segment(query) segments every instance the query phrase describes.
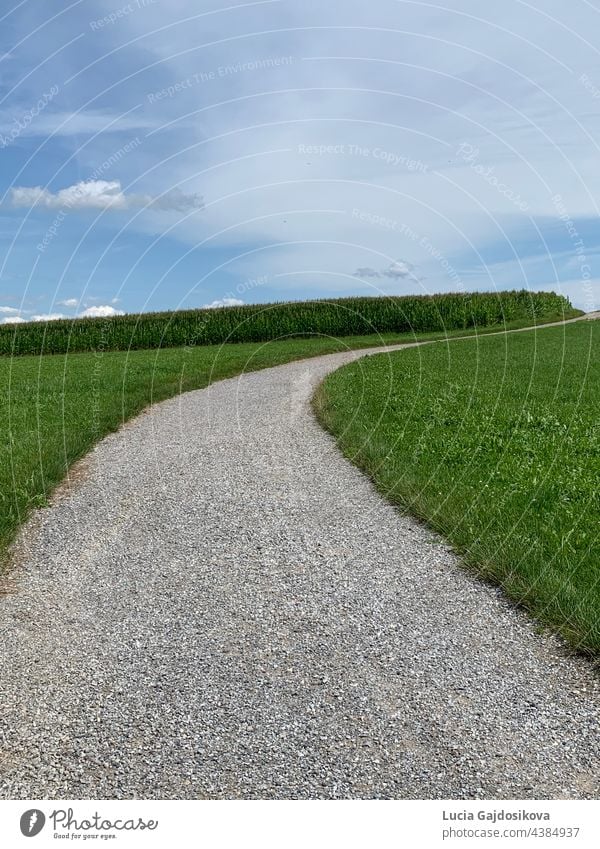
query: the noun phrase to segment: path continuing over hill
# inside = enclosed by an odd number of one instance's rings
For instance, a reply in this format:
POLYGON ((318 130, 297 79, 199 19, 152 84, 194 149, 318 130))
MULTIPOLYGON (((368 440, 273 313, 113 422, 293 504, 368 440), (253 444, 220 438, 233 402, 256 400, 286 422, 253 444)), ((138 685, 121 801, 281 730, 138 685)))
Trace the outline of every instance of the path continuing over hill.
POLYGON ((439 538, 386 503, 358 470, 345 460, 311 415, 308 399, 326 372, 367 353, 360 351, 322 357, 249 374, 161 403, 100 443, 85 463, 83 478, 32 519, 22 537, 13 593, 0 600, 0 795, 4 798, 336 798, 341 797, 490 798, 596 797, 600 789, 600 687, 589 662, 568 658, 553 637, 538 635, 528 616, 511 608, 499 592, 469 576, 439 538))

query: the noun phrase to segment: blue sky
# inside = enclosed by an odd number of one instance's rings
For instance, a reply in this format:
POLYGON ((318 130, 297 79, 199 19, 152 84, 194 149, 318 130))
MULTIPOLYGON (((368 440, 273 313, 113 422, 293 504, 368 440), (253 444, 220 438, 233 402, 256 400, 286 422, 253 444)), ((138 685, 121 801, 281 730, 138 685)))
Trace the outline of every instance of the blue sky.
POLYGON ((596 309, 600 298, 598 200, 600 185, 600 54, 592 37, 600 24, 600 10, 587 1, 509 0, 499 6, 461 0, 450 5, 399 0, 318 3, 281 0, 247 3, 150 0, 35 3, 27 0, 0 10, 0 322, 52 315, 103 314, 300 298, 513 288, 552 289, 566 293, 578 307, 596 309))

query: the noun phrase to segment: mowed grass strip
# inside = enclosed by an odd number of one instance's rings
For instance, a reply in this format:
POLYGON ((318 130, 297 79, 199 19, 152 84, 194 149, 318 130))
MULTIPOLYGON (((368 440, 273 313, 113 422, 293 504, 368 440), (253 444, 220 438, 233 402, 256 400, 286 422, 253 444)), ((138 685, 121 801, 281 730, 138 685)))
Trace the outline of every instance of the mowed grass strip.
POLYGON ((562 633, 576 648, 598 657, 600 648, 600 321, 586 321, 558 328, 431 345, 363 359, 330 375, 313 400, 321 422, 335 435, 346 456, 366 471, 386 497, 442 533, 479 573, 502 585, 511 598, 562 633))

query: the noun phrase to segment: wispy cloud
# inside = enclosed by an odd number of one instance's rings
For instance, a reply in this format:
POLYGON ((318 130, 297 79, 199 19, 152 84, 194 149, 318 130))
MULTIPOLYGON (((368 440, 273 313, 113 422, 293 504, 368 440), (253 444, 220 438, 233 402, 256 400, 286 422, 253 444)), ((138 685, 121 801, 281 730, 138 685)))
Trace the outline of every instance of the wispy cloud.
POLYGON ((363 267, 359 268, 354 272, 354 276, 364 278, 368 278, 417 279, 413 273, 415 266, 408 262, 403 260, 397 260, 390 264, 386 269, 379 270, 369 267, 363 267))
MULTIPOLYGON (((58 137, 85 136, 110 131, 111 127, 117 123, 119 132, 155 129, 159 123, 155 117, 149 116, 144 117, 135 112, 124 116, 108 111, 82 110, 78 112, 54 111, 45 111, 43 115, 37 97, 33 104, 21 100, 23 115, 16 118, 12 111, 0 108, 0 132, 9 132, 18 120, 22 123, 21 131, 23 135, 43 137, 53 136, 58 137)), ((48 91, 45 96, 47 101, 52 92, 48 91)))
POLYGON ((54 193, 42 187, 16 187, 11 189, 11 203, 13 207, 37 207, 51 209, 86 210, 109 210, 120 211, 137 208, 149 208, 167 211, 187 211, 194 208, 199 209, 204 206, 202 196, 198 194, 187 194, 178 189, 174 189, 157 196, 146 194, 126 194, 122 189, 120 181, 89 180, 80 182, 54 193))

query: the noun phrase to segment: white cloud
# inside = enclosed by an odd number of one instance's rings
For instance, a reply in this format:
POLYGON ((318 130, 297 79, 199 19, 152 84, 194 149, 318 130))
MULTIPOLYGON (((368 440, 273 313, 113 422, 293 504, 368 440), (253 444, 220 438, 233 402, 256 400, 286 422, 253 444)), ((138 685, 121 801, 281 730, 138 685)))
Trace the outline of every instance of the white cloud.
POLYGON ((21 311, 17 309, 12 307, 4 306, 0 306, 0 314, 16 314, 20 312, 21 311))
POLYGON ((116 310, 113 306, 107 305, 90 306, 77 316, 80 317, 109 317, 113 316, 124 315, 124 311, 116 310))
MULTIPOLYGON (((28 317, 19 315, 10 315, 5 317, 0 323, 5 324, 15 324, 29 321, 34 322, 42 322, 73 318, 61 313, 48 313, 44 314, 35 314, 28 317)), ((116 310, 113 306, 107 305, 89 306, 75 317, 77 318, 94 317, 108 317, 124 315, 124 311, 116 310)), ((77 306, 79 302, 75 299, 68 299, 59 303, 68 307, 77 306)), ((13 308, 0 308, 0 312, 6 312, 13 308)))
POLYGON ((58 313, 49 313, 47 314, 40 314, 31 316, 30 321, 37 322, 42 322, 59 320, 63 319, 68 318, 66 315, 58 313))
POLYGON ((54 193, 42 187, 16 187, 11 189, 11 202, 13 207, 39 207, 51 209, 59 208, 68 210, 89 209, 101 210, 106 209, 119 211, 128 209, 148 207, 166 211, 187 211, 194 208, 203 208, 203 198, 198 194, 186 194, 179 189, 174 189, 157 196, 146 194, 127 194, 122 190, 120 181, 90 180, 80 182, 54 193))
POLYGON ((79 300, 75 298, 69 298, 64 300, 58 301, 58 304, 70 308, 76 308, 79 304, 79 300))
POLYGON ((215 300, 209 304, 204 304, 203 307, 205 309, 210 309, 222 307, 239 306, 243 305, 245 301, 235 298, 226 297, 224 298, 215 300))

